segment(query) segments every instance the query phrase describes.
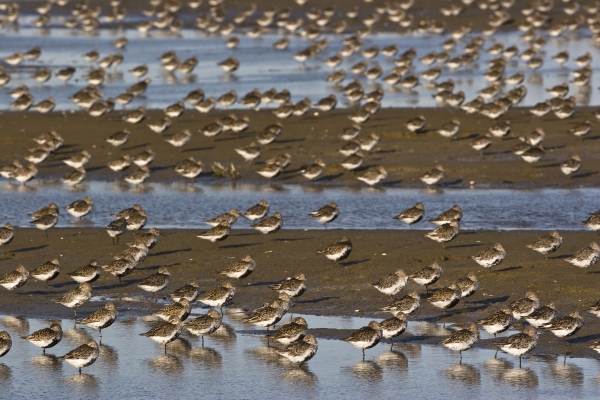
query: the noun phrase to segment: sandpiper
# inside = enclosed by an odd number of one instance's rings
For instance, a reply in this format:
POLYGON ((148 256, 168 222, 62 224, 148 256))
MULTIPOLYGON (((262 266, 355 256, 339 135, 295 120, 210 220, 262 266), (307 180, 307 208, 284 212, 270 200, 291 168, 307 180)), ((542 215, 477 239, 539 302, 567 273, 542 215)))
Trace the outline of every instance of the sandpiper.
POLYGON ((202 337, 202 347, 204 344, 204 337, 213 333, 221 326, 222 320, 222 316, 217 310, 210 308, 206 314, 198 317, 188 322, 183 327, 188 330, 193 335, 202 337))
POLYGON ((459 351, 461 360, 462 360, 462 351, 465 351, 471 349, 479 339, 479 331, 475 323, 470 323, 465 326, 465 328, 452 333, 448 338, 444 339, 441 343, 443 345, 447 348, 454 351, 459 351))
POLYGON ((217 216, 211 219, 205 221, 205 223, 212 226, 216 226, 225 221, 231 225, 232 225, 236 222, 238 217, 241 215, 240 211, 236 209, 231 209, 228 213, 224 213, 217 216))
POLYGON ((119 279, 119 282, 122 286, 122 282, 121 278, 126 276, 130 274, 134 270, 138 263, 134 257, 130 255, 124 255, 120 256, 107 265, 106 266, 102 266, 103 270, 114 275, 119 279))
POLYGON ((84 216, 88 214, 92 211, 93 205, 93 201, 90 197, 86 196, 83 200, 78 200, 65 207, 65 208, 70 214, 79 219, 84 216))
POLYGON ((38 280, 46 282, 46 285, 48 285, 48 281, 55 279, 59 275, 61 270, 59 261, 57 258, 53 258, 53 259, 44 263, 30 272, 30 276, 38 280))
POLYGON ((503 247, 500 243, 496 243, 490 248, 480 252, 475 255, 470 257, 481 266, 485 268, 490 268, 497 265, 501 264, 505 258, 507 253, 503 247))
POLYGON ((500 347, 501 350, 515 356, 519 356, 520 367, 521 365, 521 359, 522 355, 532 350, 537 345, 538 337, 537 330, 533 327, 528 327, 524 329, 523 333, 516 334, 495 343, 494 344, 500 347))
POLYGON ((587 274, 587 268, 597 263, 600 259, 600 246, 596 242, 592 242, 586 247, 580 250, 574 255, 564 260, 578 267, 583 268, 587 274))
POLYGON ((299 274, 294 277, 289 277, 279 283, 270 285, 269 286, 270 289, 278 291, 280 293, 285 293, 291 297, 297 297, 303 294, 306 289, 306 279, 304 274, 299 274))
POLYGON ((43 349, 43 354, 45 354, 45 349, 53 347, 61 341, 63 336, 63 332, 61 327, 59 323, 54 323, 48 328, 44 328, 34 332, 27 336, 23 336, 22 338, 27 340, 34 345, 43 349))
POLYGON ((9 223, 5 223, 3 227, 1 228, 0 229, 0 247, 9 243, 13 240, 15 235, 13 226, 9 223))
POLYGON ((449 223, 454 220, 461 221, 463 214, 461 207, 458 205, 453 205, 450 209, 443 212, 434 219, 428 221, 437 225, 441 225, 449 223))
POLYGON ((52 300, 56 303, 58 303, 70 308, 73 308, 74 314, 74 319, 76 319, 76 309, 87 301, 92 297, 92 286, 88 283, 81 283, 77 288, 70 291, 66 293, 58 299, 52 300))
POLYGON ((230 278, 238 279, 239 283, 244 278, 248 276, 252 273, 256 266, 255 262, 250 255, 246 255, 241 261, 236 262, 232 264, 224 270, 218 272, 218 274, 225 275, 230 278))
POLYGON ((339 261, 346 259, 350 254, 352 250, 352 244, 350 240, 347 236, 342 236, 339 241, 334 244, 330 245, 324 250, 317 250, 317 254, 323 254, 329 259, 339 264, 339 261))
POLYGON ((78 323, 86 325, 91 328, 95 329, 99 329, 100 337, 102 337, 102 329, 108 328, 117 320, 118 312, 115 306, 112 302, 107 302, 104 307, 94 312, 83 319, 78 321, 78 323))
POLYGON ((165 322, 158 326, 152 329, 147 332, 139 334, 142 336, 145 336, 161 344, 164 344, 164 349, 166 354, 166 348, 167 344, 175 340, 181 334, 183 326, 182 322, 175 316, 172 316, 167 323, 165 322))
POLYGON ((260 147, 256 145, 257 144, 253 142, 248 146, 236 147, 234 150, 244 158, 244 160, 250 163, 256 159, 260 156, 262 152, 260 147))
POLYGON ((7 354, 10 350, 12 346, 12 339, 10 335, 7 331, 0 331, 0 357, 1 357, 7 354))
POLYGON ((403 211, 399 214, 394 217, 394 219, 397 219, 409 225, 410 229, 412 229, 412 225, 420 221, 423 217, 425 212, 424 207, 422 203, 417 203, 411 208, 407 209, 403 211))
POLYGON ((184 298, 180 300, 168 305, 164 307, 160 310, 153 314, 166 321, 167 321, 173 316, 177 317, 181 321, 185 321, 190 314, 191 310, 191 306, 189 301, 184 298))
POLYGON ((0 286, 2 286, 8 290, 14 290, 24 285, 27 281, 29 276, 29 272, 27 270, 23 265, 19 265, 16 270, 6 273, 0 280, 0 286))
POLYGON ((208 240, 214 243, 225 240, 231 233, 231 226, 227 221, 223 221, 218 225, 208 230, 203 232, 196 236, 202 239, 208 240))
POLYGON ((570 175, 576 172, 580 169, 582 164, 581 162, 581 158, 577 155, 573 155, 571 158, 561 163, 560 166, 561 172, 562 172, 566 175, 570 175))
POLYGON ((81 368, 86 367, 93 364, 98 358, 100 353, 98 344, 93 340, 91 340, 86 343, 80 346, 63 356, 59 357, 59 359, 63 360, 75 367, 79 369, 79 373, 81 374, 81 368))
POLYGON ((420 296, 416 292, 412 291, 398 300, 396 300, 389 305, 380 310, 390 312, 393 314, 402 313, 406 315, 410 315, 420 307, 420 296))
POLYGON ((80 168, 77 168, 73 171, 69 173, 62 178, 61 177, 61 181, 71 186, 76 186, 84 180, 86 176, 86 171, 82 167, 78 167, 80 168))
POLYGON ((355 153, 349 156, 343 160, 340 164, 342 167, 348 170, 352 171, 360 167, 363 163, 365 158, 363 153, 360 150, 355 153))
POLYGON ((442 288, 433 293, 431 297, 427 299, 432 305, 443 310, 444 316, 446 310, 454 307, 460 301, 462 293, 460 288, 456 283, 452 283, 447 287, 442 288))
POLYGON ((183 160, 177 164, 173 169, 180 175, 191 180, 193 182, 194 179, 202 173, 203 169, 203 165, 202 161, 197 161, 194 157, 190 157, 187 159, 183 160))
POLYGON ((426 122, 426 118, 422 115, 421 116, 414 118, 410 120, 405 124, 408 129, 412 132, 417 132, 423 128, 425 126, 426 122))
POLYGON ((519 299, 509 304, 509 306, 515 319, 521 319, 528 316, 536 310, 539 306, 539 299, 535 293, 531 292, 527 292, 524 298, 519 299))
POLYGON ((316 338, 312 335, 308 334, 302 338, 302 340, 288 344, 284 349, 276 351, 281 355, 284 356, 292 362, 296 363, 301 364, 313 358, 316 353, 318 349, 318 344, 316 338))
POLYGON ((222 307, 231 301, 235 295, 235 287, 228 282, 224 282, 221 286, 216 288, 202 296, 197 300, 209 306, 214 307, 220 307, 221 315, 223 314, 222 307))
MULTIPOLYGON (((568 337, 573 335, 579 331, 584 323, 585 322, 577 310, 571 312, 568 316, 565 316, 553 319, 552 321, 546 324, 541 326, 542 329, 546 329, 551 331, 555 336, 560 337, 568 337)), ((566 361, 566 353, 565 355, 565 363, 566 361)))
POLYGON ((398 294, 406 285, 408 278, 406 274, 402 269, 399 269, 392 274, 391 274, 381 279, 377 282, 370 284, 382 293, 390 296, 393 301, 394 295, 398 294))
POLYGON ((106 228, 109 235, 112 238, 113 242, 113 246, 115 243, 114 239, 116 236, 117 240, 117 244, 119 240, 119 236, 125 232, 127 227, 127 221, 125 218, 121 217, 116 220, 112 221, 106 228))
POLYGON ((434 185, 441 181, 444 177, 445 176, 445 172, 444 168, 440 165, 437 165, 437 166, 424 174, 420 176, 420 179, 429 186, 434 185))
POLYGON ((327 229, 326 224, 333 221, 338 217, 339 213, 339 208, 336 202, 332 202, 322 207, 318 210, 310 213, 309 215, 316 219, 320 223, 324 225, 325 229, 327 229))
POLYGON ((408 278, 413 280, 417 284, 425 286, 426 290, 426 293, 428 293, 428 287, 439 280, 443 272, 442 268, 435 260, 431 265, 423 268, 408 276, 408 278))
POLYGON ((599 235, 600 233, 600 212, 599 212, 592 214, 588 219, 582 222, 580 223, 593 231, 597 231, 599 235))
POLYGON ((170 128, 172 124, 172 120, 167 116, 156 120, 154 120, 147 124, 147 125, 152 131, 156 133, 161 134, 170 128))
POLYGON ((269 234, 274 233, 281 229, 283 223, 283 219, 281 213, 275 212, 272 216, 250 226, 253 228, 264 234, 269 234))
POLYGON ((305 319, 301 317, 297 317, 291 322, 282 326, 278 331, 273 334, 267 335, 267 339, 273 339, 285 345, 288 345, 294 342, 301 340, 307 333, 308 325, 305 319))
POLYGON ((551 322, 555 318, 556 314, 556 310, 555 306, 553 302, 548 302, 546 305, 538 308, 532 313, 526 317, 524 319, 528 322, 534 327, 538 328, 551 322))
POLYGON ((253 311, 253 315, 243 320, 245 322, 251 323, 258 326, 262 327, 266 327, 268 332, 270 327, 274 325, 280 321, 286 311, 282 303, 278 299, 274 299, 261 307, 253 311))
POLYGON ((366 171, 363 175, 357 176, 357 180, 358 179, 366 183, 371 186, 373 186, 379 183, 383 180, 387 178, 387 173, 386 169, 382 166, 377 166, 366 171))
POLYGON ((319 177, 325 169, 326 165, 322 160, 317 158, 312 164, 302 166, 300 171, 304 177, 310 180, 313 180, 319 177))
POLYGON ((448 242, 454 239, 458 235, 459 231, 459 223, 456 219, 437 227, 434 231, 428 233, 424 236, 429 238, 442 244, 445 249, 444 243, 448 242))
POLYGON ((461 122, 457 119, 453 119, 453 120, 441 126, 437 131, 440 135, 444 137, 451 138, 455 136, 459 131, 461 127, 461 122))
POLYGON ((367 327, 363 327, 358 330, 354 332, 347 338, 341 339, 351 344, 357 348, 362 350, 364 361, 364 350, 371 348, 377 345, 380 341, 382 337, 382 329, 380 325, 377 321, 370 321, 367 327))
POLYGON ((171 279, 171 274, 166 267, 160 267, 157 273, 150 275, 143 280, 138 286, 139 287, 144 290, 152 293, 152 297, 157 292, 165 288, 169 283, 171 279))
POLYGON ((512 322, 512 314, 511 309, 507 306, 503 306, 500 310, 492 314, 486 318, 477 321, 477 324, 481 325, 486 332, 493 334, 495 338, 497 334, 506 331, 510 326, 512 322))
POLYGON ((478 279, 474 273, 469 273, 466 277, 458 279, 456 283, 461 290, 461 297, 463 298, 468 297, 474 294, 480 287, 480 283, 478 279))
POLYGON ((30 222, 30 224, 36 225, 36 228, 44 231, 47 238, 47 230, 55 226, 58 221, 58 212, 49 211, 48 213, 30 222))
POLYGON ((547 260, 547 254, 550 254, 556 251, 562 244, 562 238, 558 232, 559 231, 551 231, 548 235, 544 235, 540 237, 533 243, 525 246, 544 255, 547 260))
POLYGON ((200 293, 199 286, 197 282, 192 280, 168 296, 175 301, 178 302, 183 299, 187 299, 191 303, 195 301, 198 297, 200 293))
POLYGON ((407 327, 407 322, 406 315, 401 312, 397 312, 395 316, 384 320, 379 323, 382 330, 382 337, 390 340, 392 349, 394 344, 393 339, 398 336, 405 332, 407 327))
POLYGON ((140 244, 142 244, 149 249, 153 249, 158 242, 160 234, 160 231, 156 228, 150 228, 147 232, 137 235, 133 241, 127 244, 129 246, 134 247, 140 244))
POLYGON ((96 281, 100 276, 102 272, 102 267, 98 264, 96 260, 91 260, 90 263, 74 271, 67 274, 74 280, 79 283, 89 282, 90 283, 96 281))

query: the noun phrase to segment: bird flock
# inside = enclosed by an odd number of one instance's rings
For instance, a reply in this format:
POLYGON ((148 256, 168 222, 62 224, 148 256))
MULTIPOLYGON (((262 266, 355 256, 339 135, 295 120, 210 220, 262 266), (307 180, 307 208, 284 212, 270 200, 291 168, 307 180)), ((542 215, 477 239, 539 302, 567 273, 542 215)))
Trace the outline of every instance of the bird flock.
MULTIPOLYGON (((477 292, 481 284, 475 273, 443 285, 429 296, 429 287, 441 279, 444 269, 438 262, 434 262, 408 275, 401 268, 370 285, 390 298, 390 303, 379 310, 394 315, 380 322, 373 321, 343 340, 362 350, 372 348, 383 339, 393 340, 407 330, 408 316, 416 312, 421 304, 421 295, 413 290, 398 298, 409 280, 425 288, 426 300, 445 315, 447 311, 477 292)), ((479 325, 487 332, 495 335, 509 329, 513 321, 521 320, 531 324, 522 332, 495 342, 499 349, 519 357, 536 347, 539 330, 548 330, 560 337, 572 336, 583 326, 583 319, 577 310, 559 318, 553 301, 541 306, 536 293, 528 292, 523 298, 506 305, 486 318, 468 324, 441 342, 444 346, 461 353, 473 347, 479 339, 479 325)), ((184 330, 195 336, 209 336, 221 326, 224 307, 233 301, 237 289, 229 280, 204 293, 194 280, 168 295, 174 301, 152 315, 165 321, 142 335, 162 344, 167 352, 167 344, 178 338, 184 330), (211 308, 205 314, 187 322, 195 300, 211 308)), ((134 236, 123 251, 105 264, 92 260, 86 265, 66 274, 80 285, 52 301, 72 309, 75 322, 100 331, 100 345, 103 331, 116 321, 118 314, 117 306, 112 302, 79 320, 76 310, 92 298, 94 282, 105 272, 114 275, 123 286, 122 278, 131 274, 157 244, 161 235, 158 229, 152 228, 134 236)), ((312 358, 317 353, 318 345, 315 335, 309 334, 307 321, 299 316, 272 334, 269 328, 280 322, 293 306, 293 299, 302 295, 307 290, 307 277, 301 273, 269 286, 278 295, 250 312, 242 321, 267 329, 267 337, 286 346, 277 352, 300 365, 312 358)), ((258 222, 252 225, 259 233, 270 235, 282 227, 283 217, 277 212, 268 218, 269 203, 263 200, 244 211, 233 210, 205 221, 215 227, 197 236, 214 242, 226 240, 239 216, 258 222)), ((11 291, 25 285, 30 277, 48 284, 61 274, 60 262, 55 258, 29 271, 22 265, 0 278, 0 286, 11 291)), ((148 215, 139 204, 112 215, 117 219, 106 228, 111 241, 128 230, 139 231, 146 225, 148 215)), ((461 206, 455 205, 429 222, 440 226, 425 236, 439 242, 449 242, 457 236, 459 223, 463 216, 461 206), (450 230, 442 241, 440 229, 445 227, 450 230)), ((250 276, 258 265, 251 255, 247 255, 217 273, 238 282, 240 289, 249 290, 242 280, 250 276)), ((78 369, 92 364, 99 355, 98 344, 93 339, 62 357, 78 369)), ((44 350, 60 343, 63 333, 60 325, 54 324, 23 338, 44 350)), ((162 265, 157 272, 145 277, 137 286, 153 296, 171 283, 171 271, 162 265)), ((315 252, 338 264, 350 256, 354 244, 344 235, 339 241, 315 252)), ((470 257, 480 266, 489 269, 502 263, 508 253, 503 246, 499 243, 470 257)), ((579 267, 587 268, 600 261, 600 247, 594 242, 565 260, 579 267)), ((554 231, 539 238, 527 247, 546 256, 558 250, 563 242, 559 232, 554 231)), ((58 205, 51 204, 30 214, 36 227, 47 232, 50 227, 44 218, 50 216, 55 224, 59 214, 58 205)), ((333 202, 310 214, 316 222, 325 225, 338 217, 340 208, 333 202)), ((423 205, 418 203, 394 217, 410 225, 420 222, 426 212, 423 205)), ((92 210, 93 200, 85 199, 64 207, 72 214, 80 218, 92 210), (79 203, 87 207, 87 213, 75 206, 79 203)), ((15 230, 8 222, 0 231, 0 250, 14 239, 15 230)), ((7 354, 12 342, 8 332, 2 332, 0 355, 7 354)), ((588 311, 600 317, 600 301, 588 311)), ((600 341, 589 346, 600 351, 600 341)))

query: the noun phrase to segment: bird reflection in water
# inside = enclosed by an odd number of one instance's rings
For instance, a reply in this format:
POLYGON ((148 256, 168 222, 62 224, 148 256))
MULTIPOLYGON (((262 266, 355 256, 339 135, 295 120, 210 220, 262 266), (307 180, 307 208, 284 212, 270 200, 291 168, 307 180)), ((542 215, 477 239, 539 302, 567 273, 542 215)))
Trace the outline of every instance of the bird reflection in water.
POLYGON ((59 360, 57 356, 50 354, 46 354, 44 355, 39 355, 34 357, 30 359, 30 364, 36 369, 51 369, 57 371, 62 370, 63 363, 59 360))
POLYGON ((2 382, 9 381, 12 377, 12 368, 4 364, 0 364, 0 382, 2 382))
POLYGON ((387 350, 378 355, 377 359, 377 363, 383 367, 391 369, 402 372, 408 372, 408 359, 405 354, 400 351, 396 350, 387 350))
POLYGON ((460 363, 458 364, 454 364, 444 370, 444 376, 450 380, 474 386, 480 384, 481 375, 478 369, 473 366, 469 364, 460 363))
POLYGON ((584 379, 584 374, 582 368, 576 365, 558 363, 554 365, 550 366, 549 371, 553 379, 555 379, 558 383, 567 384, 571 386, 582 386, 584 379))
POLYGON ((370 360, 365 361, 360 361, 354 364, 350 367, 344 368, 345 372, 349 372, 353 374, 356 378, 362 379, 370 383, 374 383, 382 381, 383 374, 383 370, 379 364, 370 360))
POLYGON ((29 321, 22 317, 4 316, 0 321, 5 328, 15 330, 19 333, 20 337, 21 336, 29 334, 30 328, 29 321))
POLYGON ((100 363, 109 365, 113 366, 117 365, 118 359, 118 354, 115 348, 111 346, 100 344, 99 349, 99 353, 100 353, 98 361, 100 363))
POLYGON ((181 374, 184 368, 182 362, 179 357, 172 354, 162 354, 158 356, 151 360, 148 360, 148 365, 158 373, 175 374, 181 374))
POLYGON ((190 353, 190 358, 197 362, 210 367, 207 369, 213 371, 216 369, 220 369, 222 365, 222 355, 216 350, 212 348, 208 347, 194 347, 190 353))
POLYGON ((285 369, 282 375, 282 378, 285 383, 295 386, 300 386, 304 389, 310 386, 314 386, 318 384, 318 377, 311 371, 307 365, 296 366, 296 364, 289 363, 290 367, 285 369))
POLYGON ((69 376, 66 380, 67 383, 72 386, 87 390, 99 387, 99 380, 95 376, 87 374, 74 374, 76 375, 69 376))

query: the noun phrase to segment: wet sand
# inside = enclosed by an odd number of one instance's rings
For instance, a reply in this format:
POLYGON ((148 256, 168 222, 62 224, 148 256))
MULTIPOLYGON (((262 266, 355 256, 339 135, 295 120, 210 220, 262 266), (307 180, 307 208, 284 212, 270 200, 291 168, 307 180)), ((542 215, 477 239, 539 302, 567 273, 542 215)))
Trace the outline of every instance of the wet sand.
POLYGON ((190 109, 173 121, 171 128, 161 135, 152 132, 146 124, 163 116, 162 110, 149 111, 145 122, 134 125, 122 121, 123 110, 115 112, 96 119, 82 112, 41 114, 29 112, 6 112, 1 114, 0 127, 3 133, 3 150, 0 163, 9 163, 15 158, 21 159, 35 143, 30 138, 53 129, 65 139, 65 145, 39 165, 38 179, 58 179, 72 170, 61 161, 86 148, 92 154, 91 162, 86 166, 88 180, 121 179, 134 168, 121 173, 112 172, 105 164, 126 154, 135 155, 149 146, 157 153, 156 158, 150 166, 151 176, 147 182, 185 180, 172 170, 178 162, 192 156, 204 163, 204 171, 196 182, 205 182, 210 178, 217 179, 210 169, 214 161, 227 166, 234 162, 243 182, 308 183, 300 173, 300 167, 319 157, 328 165, 317 184, 366 185, 355 178, 363 171, 376 165, 382 165, 388 170, 388 177, 382 185, 424 187, 418 177, 439 163, 445 168, 447 174, 441 186, 460 187, 477 186, 510 188, 527 187, 585 187, 597 184, 600 161, 600 135, 594 130, 582 141, 567 130, 586 119, 592 119, 595 108, 579 107, 572 118, 562 120, 550 115, 536 119, 524 108, 511 109, 502 119, 512 121, 512 132, 503 140, 497 139, 482 155, 469 146, 469 142, 479 134, 485 133, 496 122, 480 115, 468 115, 459 109, 382 109, 363 125, 363 138, 373 131, 382 137, 380 143, 366 158, 365 162, 355 173, 344 170, 339 164, 345 157, 337 151, 346 143, 337 136, 352 123, 348 117, 354 110, 345 109, 314 115, 314 110, 305 116, 279 120, 269 110, 253 111, 244 110, 226 111, 218 110, 205 115, 190 109), (540 127, 548 134, 544 143, 546 154, 538 163, 528 164, 510 151, 520 141, 516 138, 540 127), (234 151, 234 147, 248 145, 267 126, 277 122, 283 123, 283 132, 275 142, 263 147, 262 156, 251 166, 234 151), (229 132, 222 133, 215 138, 208 138, 197 132, 203 127, 231 113, 251 119, 250 128, 240 134, 229 132), (291 165, 279 176, 271 180, 262 177, 255 172, 267 159, 288 151, 292 157, 291 165), (194 136, 181 152, 164 141, 167 137, 188 128, 194 136), (442 137, 435 130, 454 118, 460 119, 462 127, 455 141, 442 137), (560 163, 570 158, 575 153, 582 158, 582 168, 571 177, 563 175, 559 167, 560 163), (104 141, 109 135, 126 128, 132 132, 131 140, 120 148, 115 148, 104 141), (411 133, 403 124, 410 119, 421 114, 427 118, 427 124, 421 133, 411 133))
MULTIPOLYGON (((574 356, 592 357, 595 353, 585 347, 598 339, 600 320, 586 311, 598 298, 598 264, 587 273, 563 260, 598 237, 592 232, 562 232, 565 244, 546 261, 543 256, 524 247, 544 232, 533 231, 464 231, 444 249, 441 245, 424 237, 422 231, 351 231, 317 230, 303 231, 283 230, 273 235, 272 240, 253 231, 237 230, 217 250, 215 245, 196 238, 197 230, 167 231, 145 261, 120 285, 114 276, 105 273, 94 284, 94 293, 102 297, 101 302, 88 302, 77 311, 81 315, 89 314, 109 298, 115 301, 122 317, 148 315, 165 305, 154 301, 136 285, 144 278, 155 272, 159 266, 168 266, 172 274, 172 282, 159 294, 164 297, 192 279, 198 282, 203 292, 218 286, 224 277, 216 273, 249 253, 257 263, 256 269, 244 282, 244 288, 233 282, 239 288, 231 308, 253 309, 276 295, 267 286, 300 272, 307 276, 307 291, 295 301, 294 314, 357 316, 382 319, 390 316, 377 311, 390 300, 368 284, 402 267, 409 274, 437 260, 445 270, 442 278, 430 288, 430 293, 474 271, 480 279, 481 287, 477 293, 461 302, 441 320, 441 312, 425 301, 425 289, 410 281, 401 295, 412 289, 422 294, 422 307, 409 319, 460 324, 482 318, 524 295, 526 291, 536 291, 542 304, 553 300, 560 315, 565 315, 574 309, 580 310, 585 320, 583 329, 567 342, 547 332, 542 335, 534 354, 563 354, 567 351, 574 356), (468 258, 496 242, 501 242, 508 252, 505 261, 492 272, 485 270, 468 258), (314 252, 338 240, 341 235, 348 235, 355 245, 352 253, 341 267, 314 252)), ((117 254, 125 249, 124 243, 133 237, 130 231, 121 238, 121 244, 113 246, 104 229, 51 229, 47 240, 42 231, 31 229, 18 229, 14 241, 2 248, 0 274, 13 270, 21 263, 30 270, 51 258, 58 257, 63 270, 49 288, 33 279, 15 292, 0 290, 0 314, 38 318, 71 318, 72 310, 50 301, 77 286, 66 274, 96 258, 100 264, 106 264, 117 254)), ((437 343, 440 337, 424 335, 417 337, 403 335, 402 340, 415 343, 437 343)), ((342 338, 347 332, 333 327, 316 332, 321 338, 342 338)), ((491 340, 484 340, 478 346, 492 347, 491 340)))

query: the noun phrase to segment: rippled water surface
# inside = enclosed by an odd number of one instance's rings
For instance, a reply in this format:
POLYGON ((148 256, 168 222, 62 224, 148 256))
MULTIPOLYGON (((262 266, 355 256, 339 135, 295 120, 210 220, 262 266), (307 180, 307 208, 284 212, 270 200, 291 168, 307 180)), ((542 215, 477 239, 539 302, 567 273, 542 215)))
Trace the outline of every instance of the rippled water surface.
MULTIPOLYGON (((464 213, 461 229, 512 229, 575 230, 584 229, 580 222, 586 219, 589 213, 600 208, 599 189, 542 189, 538 190, 488 189, 447 189, 439 190, 386 188, 379 190, 291 185, 277 187, 246 184, 230 185, 191 185, 151 183, 139 190, 115 182, 85 182, 79 192, 68 191, 60 184, 35 183, 30 187, 6 185, 0 187, 0 219, 21 227, 30 226, 28 214, 52 202, 62 207, 88 195, 95 201, 92 213, 79 222, 62 210, 58 227, 104 227, 113 219, 109 216, 138 202, 149 214, 148 227, 196 229, 206 227, 203 221, 234 208, 244 210, 264 199, 271 203, 270 213, 280 211, 284 217, 284 229, 321 229, 320 225, 307 214, 332 201, 337 202, 340 208, 340 216, 328 226, 334 229, 408 229, 407 225, 393 219, 395 215, 419 202, 423 202, 426 212, 425 219, 431 219, 455 204, 460 205, 464 213)), ((415 229, 431 229, 433 225, 423 221, 414 225, 415 229)), ((248 228, 250 222, 241 217, 235 227, 248 228)))
MULTIPOLYGON (((72 321, 61 321, 66 337, 43 357, 41 350, 19 337, 49 325, 49 321, 9 317, 0 318, 0 329, 8 330, 13 338, 13 349, 0 360, 0 380, 3 398, 144 398, 169 394, 174 398, 194 397, 205 398, 315 398, 363 398, 478 398, 497 399, 510 397, 595 398, 600 388, 600 365, 593 359, 571 359, 564 365, 561 357, 532 357, 525 359, 520 369, 517 358, 502 354, 494 358, 495 351, 476 349, 465 352, 461 364, 457 354, 439 346, 424 346, 406 343, 397 345, 391 350, 388 344, 381 344, 367 351, 363 362, 360 351, 343 341, 319 339, 318 354, 301 368, 280 357, 250 325, 241 323, 234 315, 225 315, 224 327, 206 339, 204 348, 199 340, 186 334, 169 345, 167 355, 156 342, 137 335, 150 329, 156 323, 135 318, 123 319, 104 331, 99 360, 79 375, 76 369, 56 358, 92 338, 98 340, 98 332, 85 328, 72 328, 72 321)), ((305 316, 311 328, 354 329, 364 325, 368 320, 336 317, 317 317, 305 316)), ((443 337, 451 331, 437 326, 424 328, 419 324, 410 322, 410 333, 443 337)))
MULTIPOLYGON (((101 88, 105 97, 116 97, 137 80, 128 70, 144 62, 151 66, 147 77, 153 80, 144 97, 136 99, 126 107, 133 109, 142 106, 150 108, 162 108, 181 100, 188 92, 198 87, 203 88, 207 96, 217 96, 234 89, 240 96, 257 88, 263 92, 272 88, 290 90, 294 103, 306 97, 314 102, 334 92, 342 100, 339 88, 325 81, 332 70, 323 63, 341 49, 343 36, 327 35, 331 45, 313 59, 308 60, 304 66, 293 59, 293 55, 311 43, 300 36, 290 36, 290 48, 282 52, 274 49, 273 43, 283 36, 272 32, 255 40, 245 35, 245 31, 235 32, 241 38, 237 49, 226 49, 225 38, 218 35, 209 36, 197 30, 185 29, 179 34, 153 31, 146 36, 133 29, 101 29, 90 35, 64 28, 63 19, 58 18, 49 24, 47 29, 41 30, 32 25, 33 16, 24 16, 19 27, 0 30, 0 60, 17 51, 25 51, 35 46, 42 48, 42 56, 36 61, 26 61, 17 67, 5 66, 13 78, 0 93, 22 84, 30 86, 31 92, 38 101, 52 95, 57 101, 56 110, 70 110, 76 106, 67 98, 86 85, 85 77, 95 64, 86 63, 81 56, 92 49, 98 49, 101 57, 118 52, 110 42, 124 35, 130 42, 123 52, 124 60, 120 66, 107 69, 107 79, 101 88), (157 57, 173 49, 182 61, 195 55, 200 61, 192 74, 185 76, 178 72, 170 73, 162 69, 157 57), (76 76, 66 85, 54 77, 42 85, 30 78, 34 72, 48 66, 55 72, 67 66, 77 67, 76 76), (241 66, 235 73, 225 74, 217 63, 233 55, 240 60, 241 66)), ((600 58, 600 49, 592 46, 589 31, 576 35, 548 39, 547 45, 539 55, 545 62, 536 72, 526 67, 524 62, 516 58, 507 63, 505 78, 523 70, 528 93, 521 105, 531 106, 550 97, 545 89, 573 80, 569 71, 578 68, 571 60, 563 69, 551 59, 557 52, 568 50, 573 59, 589 51, 595 60, 600 58)), ((500 32, 487 41, 475 66, 454 71, 444 69, 439 80, 452 79, 456 82, 455 92, 464 91, 467 101, 477 97, 477 92, 489 84, 483 77, 488 61, 496 57, 484 51, 494 43, 516 44, 522 52, 529 46, 520 39, 520 31, 500 32)), ((358 54, 346 58, 336 69, 344 69, 348 71, 344 85, 356 78, 362 81, 367 92, 381 86, 386 92, 382 107, 436 107, 432 89, 424 87, 425 80, 412 93, 393 88, 381 80, 369 81, 363 76, 353 75, 348 69, 365 58, 358 54)), ((410 48, 416 49, 418 58, 432 51, 441 51, 441 45, 450 36, 428 35, 404 35, 392 33, 379 33, 364 39, 364 49, 375 44, 381 48, 396 43, 402 52, 410 48)), ((596 73, 591 75, 589 87, 578 88, 571 83, 571 91, 581 105, 600 105, 600 92, 592 89, 600 85, 600 74, 596 73)), ((394 67, 391 58, 380 55, 369 62, 369 66, 381 65, 386 76, 394 67)), ((429 68, 415 59, 415 69, 409 73, 419 74, 429 68)), ((142 20, 141 14, 132 13, 123 23, 136 23, 142 20)), ((3 96, 0 109, 10 109, 10 98, 3 96)), ((462 53, 467 37, 456 49, 452 57, 462 53)), ((600 68, 600 64, 594 62, 591 66, 595 73, 600 68)))

